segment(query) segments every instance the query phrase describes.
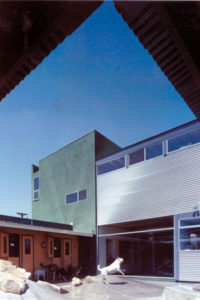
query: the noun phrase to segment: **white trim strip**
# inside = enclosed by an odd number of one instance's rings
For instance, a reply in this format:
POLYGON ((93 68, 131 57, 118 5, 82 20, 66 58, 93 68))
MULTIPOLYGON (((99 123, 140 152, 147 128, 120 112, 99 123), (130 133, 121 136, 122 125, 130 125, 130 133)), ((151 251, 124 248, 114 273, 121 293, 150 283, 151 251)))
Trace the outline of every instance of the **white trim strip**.
POLYGON ((180 224, 179 228, 181 229, 185 229, 196 228, 200 228, 200 225, 191 225, 181 226, 180 224))
POLYGON ((97 236, 99 237, 111 236, 124 235, 132 234, 141 233, 152 232, 163 231, 174 230, 174 227, 167 227, 167 228, 151 229, 147 230, 135 231, 125 232, 106 234, 101 234, 97 236))

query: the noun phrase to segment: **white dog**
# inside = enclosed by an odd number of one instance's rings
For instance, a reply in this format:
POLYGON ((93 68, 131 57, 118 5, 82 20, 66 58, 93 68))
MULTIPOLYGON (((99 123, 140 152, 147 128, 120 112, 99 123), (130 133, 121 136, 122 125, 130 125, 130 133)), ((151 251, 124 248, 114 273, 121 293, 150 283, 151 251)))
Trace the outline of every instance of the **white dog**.
POLYGON ((46 270, 37 269, 36 271, 35 269, 34 276, 37 282, 41 277, 45 282, 46 278, 46 270))
POLYGON ((123 258, 118 257, 113 263, 108 266, 102 268, 101 269, 99 264, 97 267, 103 277, 103 280, 105 284, 108 284, 107 279, 107 275, 109 275, 113 274, 117 272, 122 273, 120 274, 124 275, 124 273, 121 269, 120 267, 124 260, 123 259, 123 258))

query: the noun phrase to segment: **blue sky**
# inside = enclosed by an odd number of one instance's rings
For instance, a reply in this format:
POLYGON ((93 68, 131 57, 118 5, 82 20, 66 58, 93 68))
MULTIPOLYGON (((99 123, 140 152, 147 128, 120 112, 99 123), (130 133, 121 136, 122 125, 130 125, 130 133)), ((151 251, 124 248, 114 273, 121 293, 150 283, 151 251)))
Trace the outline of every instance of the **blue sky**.
POLYGON ((105 2, 94 14, 60 45, 0 103, 0 120, 1 154, 0 158, 1 172, 1 181, 0 214, 15 215, 17 211, 27 212, 31 218, 31 163, 38 164, 39 160, 90 131, 96 129, 122 147, 136 142, 195 119, 195 117, 171 84, 161 71, 148 53, 139 42, 115 9, 112 2, 105 2))

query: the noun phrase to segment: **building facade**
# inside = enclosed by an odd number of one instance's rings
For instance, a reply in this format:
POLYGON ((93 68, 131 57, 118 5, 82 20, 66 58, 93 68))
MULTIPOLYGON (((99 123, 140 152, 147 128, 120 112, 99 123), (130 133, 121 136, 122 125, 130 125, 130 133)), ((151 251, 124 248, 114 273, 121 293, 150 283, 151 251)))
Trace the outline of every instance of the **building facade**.
POLYGON ((96 185, 95 162, 99 158, 104 156, 121 148, 96 131, 93 131, 46 157, 39 162, 39 167, 33 166, 32 171, 32 215, 34 219, 69 224, 73 225, 73 230, 85 233, 96 234, 96 185))
POLYGON ((200 196, 200 122, 196 120, 135 144, 122 149, 96 131, 91 132, 40 161, 38 167, 32 166, 32 177, 33 213, 34 219, 67 224, 71 224, 74 233, 79 232, 91 237, 78 236, 77 240, 78 254, 78 264, 82 266, 90 261, 90 266, 87 270, 91 270, 95 272, 97 263, 104 267, 119 256, 124 258, 124 267, 127 275, 165 277, 177 280, 192 281, 200 281, 200 241, 200 205, 197 204, 200 196))
POLYGON ((78 245, 80 238, 91 238, 91 234, 74 233, 70 225, 27 219, 0 215, 0 258, 8 260, 17 266, 24 268, 33 274, 35 269, 42 269, 41 264, 45 266, 56 266, 59 268, 68 268, 69 265, 75 268, 79 265, 78 254, 78 245))
POLYGON ((118 151, 97 161, 97 216, 98 238, 98 260, 101 265, 105 265, 118 256, 124 257, 126 274, 141 276, 161 276, 173 278, 177 280, 189 280, 200 281, 200 269, 194 261, 200 258, 199 226, 200 222, 199 213, 194 215, 192 212, 200 197, 200 124, 197 120, 189 123, 118 151), (186 221, 181 221, 185 214, 189 214, 186 221), (191 267, 187 268, 188 263, 191 267))
POLYGON ((32 211, 33 219, 38 220, 68 224, 72 226, 74 234, 78 232, 86 235, 90 234, 90 239, 83 236, 78 238, 78 263, 86 273, 96 273, 96 180, 95 163, 97 159, 115 151, 121 148, 96 131, 92 131, 75 141, 69 144, 39 161, 39 166, 32 165, 32 211))

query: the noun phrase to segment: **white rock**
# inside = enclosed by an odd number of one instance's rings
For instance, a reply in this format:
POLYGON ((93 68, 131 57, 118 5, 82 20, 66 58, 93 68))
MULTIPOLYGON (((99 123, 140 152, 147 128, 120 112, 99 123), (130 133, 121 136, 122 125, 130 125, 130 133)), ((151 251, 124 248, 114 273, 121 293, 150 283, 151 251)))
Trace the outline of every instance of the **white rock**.
POLYGON ((71 281, 72 286, 78 286, 82 285, 82 281, 78 278, 77 277, 73 277, 72 282, 71 281))
POLYGON ((31 272, 26 272, 26 270, 21 268, 18 268, 9 261, 4 260, 0 260, 0 288, 2 291, 11 293, 20 294, 24 292, 26 285, 26 279, 27 279, 31 276, 31 272))
POLYGON ((0 272, 2 272, 6 271, 8 267, 13 265, 12 262, 0 259, 0 272))
POLYGON ((88 283, 97 282, 97 279, 94 277, 89 275, 84 278, 84 283, 88 283))
POLYGON ((1 290, 5 292, 10 293, 20 294, 24 292, 25 288, 25 282, 13 280, 11 279, 7 279, 1 282, 1 290))
POLYGON ((49 283, 44 281, 39 281, 41 280, 37 281, 37 284, 44 286, 46 286, 55 291, 61 294, 68 293, 69 293, 69 292, 66 287, 62 286, 57 286, 59 285, 49 283))

